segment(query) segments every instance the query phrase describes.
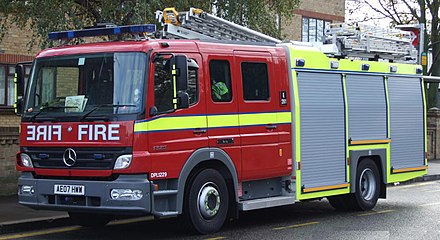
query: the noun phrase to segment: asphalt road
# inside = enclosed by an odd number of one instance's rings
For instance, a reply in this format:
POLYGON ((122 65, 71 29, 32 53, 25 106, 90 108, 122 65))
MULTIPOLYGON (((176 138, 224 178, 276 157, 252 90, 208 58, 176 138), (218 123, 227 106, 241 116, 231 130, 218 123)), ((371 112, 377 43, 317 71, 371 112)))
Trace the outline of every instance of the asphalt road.
POLYGON ((440 239, 440 181, 433 181, 392 187, 388 188, 388 199, 380 200, 374 210, 366 212, 345 212, 335 211, 326 200, 299 203, 292 206, 275 208, 242 213, 240 219, 227 223, 221 231, 215 234, 202 236, 188 234, 177 219, 165 219, 158 221, 153 221, 150 217, 138 219, 131 219, 115 221, 103 228, 91 229, 74 226, 39 230, 0 236, 0 240, 7 239, 110 239, 215 239, 318 239, 382 239, 440 239))

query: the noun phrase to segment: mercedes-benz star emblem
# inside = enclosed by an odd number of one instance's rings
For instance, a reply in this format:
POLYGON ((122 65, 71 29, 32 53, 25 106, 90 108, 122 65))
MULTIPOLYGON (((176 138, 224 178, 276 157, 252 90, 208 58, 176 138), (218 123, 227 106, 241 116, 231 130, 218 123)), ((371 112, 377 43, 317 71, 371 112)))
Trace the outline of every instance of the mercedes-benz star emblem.
POLYGON ((66 166, 71 167, 76 163, 77 157, 76 152, 71 148, 67 148, 64 152, 63 157, 63 161, 66 166))

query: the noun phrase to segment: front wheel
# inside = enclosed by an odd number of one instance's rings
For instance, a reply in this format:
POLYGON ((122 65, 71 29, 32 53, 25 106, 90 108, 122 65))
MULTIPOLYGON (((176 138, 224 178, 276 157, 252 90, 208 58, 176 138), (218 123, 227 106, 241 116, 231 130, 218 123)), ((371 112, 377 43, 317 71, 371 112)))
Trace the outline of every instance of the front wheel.
POLYGON ((194 230, 202 234, 206 234, 213 233, 219 230, 223 225, 227 216, 229 200, 228 189, 224 178, 219 172, 213 169, 205 169, 198 173, 192 180, 187 188, 186 202, 184 212, 185 218, 194 230))

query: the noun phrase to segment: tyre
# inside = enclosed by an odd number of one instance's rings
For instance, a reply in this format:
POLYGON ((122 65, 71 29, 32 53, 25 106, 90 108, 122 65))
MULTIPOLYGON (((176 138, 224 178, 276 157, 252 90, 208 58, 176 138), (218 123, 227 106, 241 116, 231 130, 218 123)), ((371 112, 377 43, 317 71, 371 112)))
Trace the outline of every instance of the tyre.
POLYGON ((379 171, 376 165, 373 160, 369 159, 365 159, 361 161, 357 168, 355 184, 356 184, 355 193, 349 195, 348 199, 350 207, 354 210, 370 210, 375 207, 379 197, 380 191, 380 176, 379 171))
POLYGON ((327 197, 327 198, 329 202, 332 207, 338 210, 345 210, 349 209, 349 207, 346 202, 347 195, 338 195, 337 196, 333 196, 327 197))
POLYGON ((207 234, 217 232, 223 225, 228 214, 229 196, 228 189, 224 178, 219 172, 213 169, 204 169, 197 174, 188 185, 186 189, 184 212, 185 221, 188 223, 193 230, 201 234, 207 234))
POLYGON ((73 223, 85 227, 100 227, 104 226, 113 219, 111 215, 103 214, 99 214, 72 212, 68 212, 69 216, 73 223))

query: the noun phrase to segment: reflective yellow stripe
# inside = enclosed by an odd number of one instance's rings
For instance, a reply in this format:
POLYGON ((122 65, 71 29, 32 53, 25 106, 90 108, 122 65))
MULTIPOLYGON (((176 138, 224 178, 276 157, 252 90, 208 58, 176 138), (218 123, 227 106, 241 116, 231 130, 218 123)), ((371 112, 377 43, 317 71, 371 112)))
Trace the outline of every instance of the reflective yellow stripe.
POLYGON ((278 113, 277 114, 277 123, 291 123, 292 121, 292 113, 290 112, 280 112, 278 113))
POLYGON ((143 132, 148 131, 148 122, 137 122, 136 124, 135 122, 134 128, 134 132, 143 132))
POLYGON ((277 122, 277 113, 254 113, 252 114, 239 114, 239 125, 242 126, 258 125, 269 124, 276 124, 277 122))
POLYGON ((188 129, 203 128, 207 127, 206 116, 186 116, 184 117, 167 117, 155 119, 151 121, 147 122, 135 123, 134 132, 146 131, 153 131, 176 130, 188 129))
POLYGON ((204 116, 185 116, 167 117, 159 118, 144 122, 139 122, 135 123, 134 130, 136 132, 156 131, 177 130, 187 129, 204 128, 234 127, 270 124, 276 124, 291 123, 291 112, 281 112, 279 113, 263 113, 241 114, 212 115, 204 116))
POLYGON ((397 169, 393 169, 392 172, 395 173, 402 173, 416 171, 420 171, 425 170, 429 167, 427 166, 423 166, 419 167, 407 168, 397 169))
POLYGON ((235 115, 209 115, 208 118, 208 126, 209 128, 224 127, 234 127, 239 126, 239 121, 238 116, 234 114, 235 115))

